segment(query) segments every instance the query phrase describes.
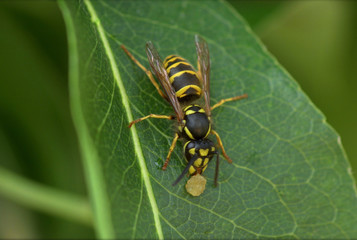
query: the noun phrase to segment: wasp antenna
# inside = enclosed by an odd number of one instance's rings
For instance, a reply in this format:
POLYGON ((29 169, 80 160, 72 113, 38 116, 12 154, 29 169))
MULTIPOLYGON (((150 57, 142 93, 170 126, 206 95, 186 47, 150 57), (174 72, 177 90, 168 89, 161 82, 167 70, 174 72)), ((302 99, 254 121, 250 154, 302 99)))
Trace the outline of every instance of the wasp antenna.
POLYGON ((191 159, 181 174, 175 181, 172 185, 173 186, 175 186, 178 182, 182 181, 181 180, 188 171, 191 165, 197 160, 198 156, 196 153, 191 159))

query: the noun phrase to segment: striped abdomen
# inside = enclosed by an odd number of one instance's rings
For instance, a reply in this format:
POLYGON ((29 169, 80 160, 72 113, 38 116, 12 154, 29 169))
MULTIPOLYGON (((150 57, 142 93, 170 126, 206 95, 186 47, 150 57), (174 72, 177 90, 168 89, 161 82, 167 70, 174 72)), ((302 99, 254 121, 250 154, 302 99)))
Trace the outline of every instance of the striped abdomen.
POLYGON ((164 61, 164 66, 168 74, 171 83, 176 93, 176 95, 179 101, 182 102, 192 101, 199 98, 201 94, 201 86, 200 81, 196 72, 190 64, 184 59, 178 56, 174 55, 169 55, 164 61))
POLYGON ((216 149, 214 146, 214 144, 211 140, 207 139, 202 139, 198 140, 191 140, 185 143, 184 148, 185 157, 187 162, 189 162, 194 156, 198 157, 194 162, 189 169, 189 173, 190 175, 201 174, 206 170, 208 164, 214 155, 215 154, 217 154, 216 149))

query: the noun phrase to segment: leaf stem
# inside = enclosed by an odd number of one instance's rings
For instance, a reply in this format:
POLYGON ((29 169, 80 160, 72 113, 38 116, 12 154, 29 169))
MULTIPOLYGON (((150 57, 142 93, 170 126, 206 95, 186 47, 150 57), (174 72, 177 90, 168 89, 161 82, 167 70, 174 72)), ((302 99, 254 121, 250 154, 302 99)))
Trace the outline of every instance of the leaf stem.
POLYGON ((36 182, 29 180, 1 167, 0 168, 0 195, 1 195, 22 205, 42 212, 54 215, 78 222, 87 225, 92 225, 92 214, 89 203, 84 197, 52 188, 36 182))

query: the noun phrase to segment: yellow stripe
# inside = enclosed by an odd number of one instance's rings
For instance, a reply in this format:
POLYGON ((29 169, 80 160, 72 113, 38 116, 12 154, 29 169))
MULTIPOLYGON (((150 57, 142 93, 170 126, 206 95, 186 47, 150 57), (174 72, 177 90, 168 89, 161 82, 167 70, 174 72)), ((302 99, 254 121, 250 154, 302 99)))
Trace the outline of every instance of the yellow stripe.
POLYGON ((185 128, 184 126, 184 130, 187 135, 190 139, 194 139, 191 133, 186 126, 185 128))
MULTIPOLYGON (((183 110, 185 112, 188 108, 191 108, 191 107, 199 107, 199 108, 202 108, 198 104, 192 104, 185 107, 183 110)), ((197 90, 197 88, 195 88, 195 87, 197 87, 196 85, 189 85, 189 86, 195 86, 194 88, 197 90)), ((200 87, 198 87, 199 89, 202 89, 200 87)))
POLYGON ((208 155, 209 149, 199 149, 199 152, 202 157, 204 157, 208 155))
POLYGON ((165 70, 169 73, 171 69, 176 67, 180 64, 182 64, 192 67, 190 64, 184 61, 180 62, 178 62, 172 65, 168 68, 165 70))
POLYGON ((193 148, 189 150, 189 153, 193 156, 195 153, 196 150, 197 149, 193 148))
MULTIPOLYGON (((169 63, 174 61, 178 59, 182 60, 183 61, 187 61, 181 57, 177 56, 178 57, 175 57, 164 63, 166 64, 164 65, 165 69, 166 69, 169 63)), ((166 60, 168 57, 164 60, 166 61, 166 60)), ((170 57, 173 55, 168 56, 170 57)))
POLYGON ((190 175, 194 174, 196 171, 196 169, 192 166, 190 166, 189 171, 190 175))
POLYGON ((211 131, 211 124, 209 121, 209 128, 207 132, 207 133, 204 138, 207 138, 211 131))
POLYGON ((184 113, 188 108, 195 106, 193 105, 189 105, 183 109, 184 113))
POLYGON ((196 72, 191 70, 183 70, 185 71, 181 71, 179 72, 174 74, 174 75, 169 78, 169 79, 172 84, 175 78, 180 76, 185 73, 188 73, 194 75, 198 78, 198 76, 196 72))
POLYGON ((179 97, 183 97, 183 93, 187 91, 190 88, 194 88, 198 93, 199 96, 201 93, 201 88, 199 86, 195 85, 188 85, 182 88, 178 91, 176 92, 176 96, 179 97))
MULTIPOLYGON (((186 147, 190 141, 187 141, 184 145, 183 149, 184 149, 185 151, 186 147)), ((180 132, 182 132, 181 130, 180 132)))
POLYGON ((203 166, 206 166, 208 164, 209 160, 209 158, 205 158, 204 161, 203 166))
POLYGON ((164 62, 168 61, 168 59, 173 57, 177 55, 170 55, 166 57, 164 61, 164 62))
POLYGON ((202 163, 202 158, 198 158, 194 163, 193 165, 196 167, 200 167, 202 163))
POLYGON ((192 110, 187 110, 189 111, 185 111, 185 115, 190 115, 196 113, 196 111, 192 110))

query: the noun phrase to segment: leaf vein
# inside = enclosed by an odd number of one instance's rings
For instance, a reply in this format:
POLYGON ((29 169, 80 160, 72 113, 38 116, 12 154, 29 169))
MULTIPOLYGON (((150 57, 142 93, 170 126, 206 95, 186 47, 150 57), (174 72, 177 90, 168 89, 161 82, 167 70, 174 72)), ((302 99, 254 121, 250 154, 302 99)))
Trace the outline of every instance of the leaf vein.
MULTIPOLYGON (((128 96, 126 94, 125 90, 118 68, 115 58, 110 45, 107 38, 103 27, 101 24, 100 20, 97 16, 96 12, 90 1, 86 0, 85 3, 90 14, 91 14, 92 20, 96 26, 98 31, 106 53, 109 60, 113 75, 114 78, 118 86, 122 99, 123 104, 127 114, 128 123, 133 120, 131 110, 129 104, 128 96)), ((165 238, 163 236, 161 225, 158 214, 158 209, 149 177, 149 174, 147 169, 138 137, 135 127, 134 125, 131 129, 131 133, 133 138, 134 147, 141 170, 142 175, 147 191, 149 199, 153 212, 154 221, 158 236, 161 239, 165 238)))

